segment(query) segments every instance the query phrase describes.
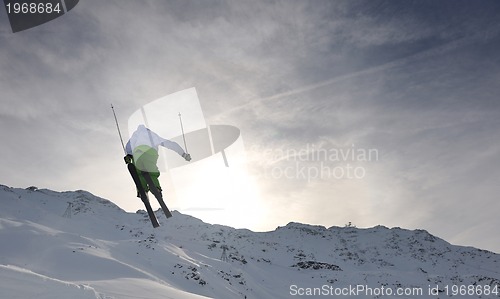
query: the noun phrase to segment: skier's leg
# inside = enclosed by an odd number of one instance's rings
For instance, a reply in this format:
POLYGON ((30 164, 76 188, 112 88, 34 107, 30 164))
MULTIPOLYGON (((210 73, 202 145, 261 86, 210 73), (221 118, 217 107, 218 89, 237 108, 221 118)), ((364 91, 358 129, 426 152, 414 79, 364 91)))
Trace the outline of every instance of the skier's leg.
POLYGON ((142 189, 139 177, 139 172, 131 162, 127 167, 133 179, 139 194, 139 196, 143 202, 146 208, 149 217, 154 228, 159 226, 159 224, 155 214, 151 207, 147 194, 142 189))
POLYGON ((160 185, 159 179, 158 179, 160 175, 160 172, 151 172, 153 173, 149 173, 152 180, 157 189, 158 189, 161 193, 162 189, 160 185))
POLYGON ((144 172, 157 172, 158 170, 156 163, 158 159, 158 154, 156 150, 146 145, 141 145, 134 149, 134 159, 135 165, 138 171, 141 183, 142 186, 146 193, 150 190, 147 180, 144 177, 144 172))
MULTIPOLYGON (((152 148, 150 148, 142 154, 140 159, 141 161, 141 165, 143 169, 144 172, 148 172, 149 173, 153 183, 156 188, 161 191, 161 187, 158 178, 160 175, 159 168, 158 170, 157 164, 158 158, 159 156, 156 150, 152 148)), ((154 188, 152 186, 148 186, 151 187, 148 189, 150 189, 154 188)))
POLYGON ((138 174, 140 181, 142 187, 146 194, 147 192, 148 194, 149 189, 146 179, 145 179, 142 171, 138 171, 138 174))
POLYGON ((143 175, 148 182, 148 185, 151 187, 151 191, 153 194, 157 199, 164 213, 167 218, 172 217, 172 215, 165 203, 162 196, 161 189, 157 188, 155 183, 153 181, 151 174, 143 171, 143 175))
POLYGON ((148 185, 149 189, 154 195, 154 196, 158 198, 162 198, 162 190, 161 188, 158 180, 159 172, 153 173, 146 172, 142 172, 142 174, 146 181, 148 185))

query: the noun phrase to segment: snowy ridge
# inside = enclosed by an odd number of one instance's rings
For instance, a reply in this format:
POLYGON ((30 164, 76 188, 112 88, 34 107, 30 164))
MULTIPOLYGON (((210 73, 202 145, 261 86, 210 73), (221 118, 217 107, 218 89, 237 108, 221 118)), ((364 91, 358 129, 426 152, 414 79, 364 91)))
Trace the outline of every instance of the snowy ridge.
POLYGON ((222 298, 321 298, 325 297, 348 298, 500 298, 495 292, 500 286, 500 255, 475 248, 455 246, 422 230, 409 230, 379 226, 366 229, 351 227, 327 227, 290 223, 271 232, 260 233, 205 223, 198 219, 173 211, 174 217, 167 220, 161 211, 155 212, 162 226, 157 229, 151 228, 146 212, 127 213, 109 201, 95 196, 85 191, 59 192, 36 188, 16 189, 0 185, 0 298, 222 298), (71 215, 64 215, 70 202, 72 206, 71 215))

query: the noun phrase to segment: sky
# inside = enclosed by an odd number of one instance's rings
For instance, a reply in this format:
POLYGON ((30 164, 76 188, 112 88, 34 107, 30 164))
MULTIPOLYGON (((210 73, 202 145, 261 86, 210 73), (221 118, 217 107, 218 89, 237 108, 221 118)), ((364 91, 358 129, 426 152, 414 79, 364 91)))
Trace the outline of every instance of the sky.
MULTIPOLYGON (((500 73, 500 3, 496 1, 188 1, 84 0, 65 15, 43 25, 13 34, 4 9, 0 9, 0 154, 1 158, 0 184, 16 187, 36 186, 60 191, 83 189, 112 201, 129 212, 143 208, 123 161, 123 153, 110 106, 114 104, 124 138, 128 138, 127 118, 144 105, 159 98, 195 86, 206 123, 229 125, 239 128, 244 146, 245 166, 244 177, 252 187, 251 199, 243 190, 234 194, 233 209, 218 209, 215 223, 261 231, 272 230, 291 221, 330 226, 354 225, 358 227, 384 226, 426 230, 452 243, 500 252, 498 229, 500 225, 500 105, 498 101, 500 73)), ((207 182, 220 182, 219 172, 206 167, 207 182)), ((162 175, 159 180, 168 187, 167 176, 162 175)), ((186 178, 184 184, 195 183, 186 178)))

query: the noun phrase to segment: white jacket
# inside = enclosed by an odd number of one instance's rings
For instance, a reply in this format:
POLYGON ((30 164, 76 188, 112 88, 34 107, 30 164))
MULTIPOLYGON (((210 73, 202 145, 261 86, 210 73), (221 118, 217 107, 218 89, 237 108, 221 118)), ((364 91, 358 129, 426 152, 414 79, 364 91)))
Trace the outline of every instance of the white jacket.
POLYGON ((165 139, 161 137, 141 124, 137 129, 132 135, 126 145, 126 153, 132 155, 134 149, 141 145, 146 145, 156 149, 157 150, 160 145, 176 152, 181 156, 184 152, 180 145, 175 142, 165 139))

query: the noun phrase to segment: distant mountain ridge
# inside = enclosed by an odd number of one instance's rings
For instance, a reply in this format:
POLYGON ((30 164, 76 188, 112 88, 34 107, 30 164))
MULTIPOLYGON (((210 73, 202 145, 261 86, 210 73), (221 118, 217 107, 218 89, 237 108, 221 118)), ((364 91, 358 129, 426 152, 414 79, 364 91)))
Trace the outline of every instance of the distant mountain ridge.
POLYGON ((29 298, 34 293, 39 298, 164 298, 322 298, 326 297, 347 298, 500 298, 500 255, 491 252, 470 247, 455 246, 422 230, 410 230, 380 226, 364 229, 352 227, 323 227, 292 222, 271 232, 258 232, 205 223, 193 217, 174 211, 174 217, 166 220, 160 210, 156 214, 163 226, 157 229, 151 228, 146 212, 127 213, 108 200, 97 197, 86 191, 59 192, 33 187, 22 189, 0 185, 0 298, 29 298))

